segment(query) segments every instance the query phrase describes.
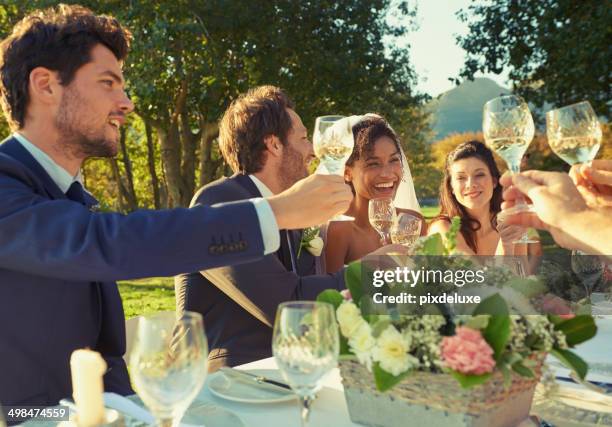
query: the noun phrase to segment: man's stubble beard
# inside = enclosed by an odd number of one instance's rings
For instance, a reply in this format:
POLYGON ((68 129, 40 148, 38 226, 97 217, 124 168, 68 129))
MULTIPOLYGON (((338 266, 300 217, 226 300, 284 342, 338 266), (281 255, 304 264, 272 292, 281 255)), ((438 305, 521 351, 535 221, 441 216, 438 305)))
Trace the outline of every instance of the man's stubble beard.
POLYGON ((83 159, 94 157, 104 158, 116 156, 118 151, 118 142, 107 139, 104 134, 104 128, 99 130, 91 129, 82 130, 87 124, 80 122, 79 110, 85 104, 77 89, 67 86, 61 100, 57 115, 55 120, 55 124, 59 134, 61 147, 72 157, 83 159))
POLYGON ((296 150, 292 148, 287 144, 285 148, 279 171, 279 181, 284 191, 289 188, 298 181, 308 176, 308 171, 305 164, 304 157, 296 150))

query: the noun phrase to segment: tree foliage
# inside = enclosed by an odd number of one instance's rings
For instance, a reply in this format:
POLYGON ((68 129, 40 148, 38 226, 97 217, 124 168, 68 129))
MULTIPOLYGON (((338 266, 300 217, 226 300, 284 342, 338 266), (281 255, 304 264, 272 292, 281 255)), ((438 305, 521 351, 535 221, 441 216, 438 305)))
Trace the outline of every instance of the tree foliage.
POLYGON ((540 0, 528 1, 506 0, 491 0, 470 5, 468 9, 459 12, 459 17, 469 23, 469 34, 458 38, 458 42, 467 52, 467 57, 461 76, 472 78, 476 72, 490 72, 499 74, 507 67, 510 72, 509 76, 517 91, 529 101, 541 106, 546 102, 558 106, 568 105, 585 99, 590 101, 598 114, 610 117, 610 89, 611 81, 610 58, 612 54, 612 8, 609 1, 593 0, 574 1, 570 0, 540 0))
MULTIPOLYGON (((222 160, 216 143, 219 119, 231 100, 251 87, 262 84, 281 86, 295 101, 297 110, 308 127, 321 114, 358 114, 376 112, 383 114, 401 134, 414 173, 427 159, 429 148, 423 136, 427 129, 426 116, 421 107, 423 97, 413 91, 416 79, 407 48, 393 42, 394 38, 405 36, 416 12, 404 1, 386 0, 348 0, 312 2, 297 2, 288 0, 260 1, 129 0, 68 0, 64 3, 79 3, 97 12, 113 15, 131 30, 134 36, 131 51, 124 68, 130 95, 135 104, 137 117, 131 120, 122 140, 124 144, 116 161, 91 161, 84 167, 88 184, 99 197, 108 201, 107 208, 131 210, 137 207, 188 205, 196 187, 229 172, 222 160), (402 24, 393 24, 387 19, 390 14, 396 14, 402 24)), ((32 10, 58 4, 51 0, 5 0, 0 9, 0 36, 6 35, 17 20, 32 10)))

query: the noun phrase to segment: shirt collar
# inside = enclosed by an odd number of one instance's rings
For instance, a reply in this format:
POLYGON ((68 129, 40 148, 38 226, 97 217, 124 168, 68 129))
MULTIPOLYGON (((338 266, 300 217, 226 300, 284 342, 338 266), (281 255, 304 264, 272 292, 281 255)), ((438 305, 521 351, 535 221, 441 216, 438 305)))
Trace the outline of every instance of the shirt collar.
POLYGON ((43 168, 62 192, 66 193, 73 182, 78 181, 82 183, 82 176, 80 170, 75 177, 70 175, 64 168, 60 166, 47 154, 20 134, 16 132, 12 135, 34 158, 43 168))
POLYGON ((249 177, 253 182, 259 191, 262 197, 270 197, 274 195, 273 193, 263 182, 253 175, 248 175, 249 177))

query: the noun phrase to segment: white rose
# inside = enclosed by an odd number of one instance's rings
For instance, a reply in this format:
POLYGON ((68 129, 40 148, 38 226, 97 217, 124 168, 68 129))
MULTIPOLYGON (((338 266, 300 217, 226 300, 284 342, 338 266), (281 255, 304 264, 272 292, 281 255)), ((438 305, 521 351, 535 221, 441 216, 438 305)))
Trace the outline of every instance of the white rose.
POLYGON ((371 353, 376 341, 371 332, 371 326, 366 321, 362 321, 348 342, 351 349, 361 363, 371 370, 371 353))
POLYGON ((341 332, 345 337, 350 338, 361 324, 361 323, 366 321, 361 316, 359 308, 353 303, 349 301, 344 301, 338 308, 336 313, 341 332))
POLYGON ((417 365, 418 359, 408 353, 409 349, 409 345, 405 338, 393 325, 389 325, 381 334, 376 341, 376 345, 372 351, 373 360, 378 361, 381 368, 395 376, 399 375, 404 372, 417 365))
POLYGON ((311 253, 314 256, 319 256, 321 255, 324 244, 324 243, 323 239, 319 236, 317 236, 310 240, 307 247, 306 248, 310 254, 311 253))

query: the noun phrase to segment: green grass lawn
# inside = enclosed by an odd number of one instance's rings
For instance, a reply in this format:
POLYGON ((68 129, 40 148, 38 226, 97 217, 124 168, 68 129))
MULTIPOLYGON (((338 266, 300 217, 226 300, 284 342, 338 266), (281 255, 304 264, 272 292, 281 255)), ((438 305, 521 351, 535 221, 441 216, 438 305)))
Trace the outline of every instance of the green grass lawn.
POLYGON ((430 220, 437 215, 438 215, 440 209, 439 206, 421 206, 421 211, 423 215, 426 219, 430 220))
POLYGON ((150 278, 146 279, 129 281, 122 281, 118 283, 119 289, 123 302, 126 318, 130 318, 138 315, 170 310, 175 310, 175 298, 173 278, 150 278))

